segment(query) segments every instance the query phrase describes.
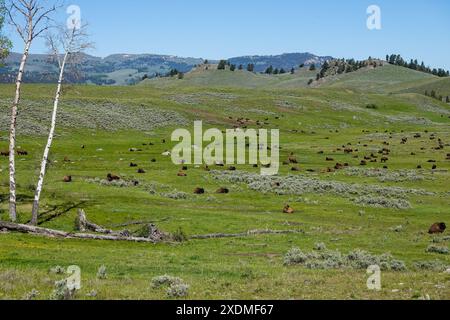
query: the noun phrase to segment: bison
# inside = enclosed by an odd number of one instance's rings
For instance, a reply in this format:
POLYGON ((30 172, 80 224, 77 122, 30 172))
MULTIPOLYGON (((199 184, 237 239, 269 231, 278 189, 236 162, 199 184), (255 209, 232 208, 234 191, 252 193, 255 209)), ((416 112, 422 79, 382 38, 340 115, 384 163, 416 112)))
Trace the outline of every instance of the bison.
POLYGON ((431 234, 433 234, 444 233, 444 232, 446 229, 446 224, 444 223, 434 223, 430 228, 428 233, 431 234))
POLYGON ((66 176, 63 178, 63 182, 68 183, 72 182, 72 176, 66 176))
POLYGON ((215 192, 218 194, 227 194, 229 193, 229 189, 227 188, 220 188, 215 192))
POLYGON ((194 190, 194 194, 196 194, 200 195, 205 194, 205 189, 203 188, 198 187, 199 188, 197 188, 194 190))
POLYGON ((107 180, 110 182, 115 181, 117 181, 121 179, 119 176, 111 174, 110 172, 107 176, 107 180))
POLYGON ((288 205, 286 205, 283 210, 283 213, 290 214, 294 214, 295 212, 295 210, 288 205))
POLYGON ((17 153, 18 156, 27 156, 28 154, 28 152, 24 150, 18 150, 17 153))

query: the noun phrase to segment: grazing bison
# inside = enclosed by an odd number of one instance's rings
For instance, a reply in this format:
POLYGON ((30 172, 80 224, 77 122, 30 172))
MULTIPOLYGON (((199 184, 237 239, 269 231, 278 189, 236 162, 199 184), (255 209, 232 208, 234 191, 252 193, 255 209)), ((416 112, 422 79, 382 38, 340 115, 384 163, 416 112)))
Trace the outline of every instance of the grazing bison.
POLYGON ((107 180, 110 182, 115 181, 117 181, 121 179, 119 176, 111 174, 110 172, 107 176, 107 180))
POLYGON ((291 171, 295 172, 299 172, 300 170, 301 169, 297 167, 293 167, 292 166, 291 171))
POLYGON ((329 157, 328 157, 327 156, 326 161, 334 161, 334 159, 329 157))
POLYGON ((68 183, 72 182, 72 176, 66 176, 63 178, 63 182, 68 183))
POLYGON ((145 170, 140 168, 140 169, 137 170, 137 173, 140 174, 144 174, 147 172, 145 170))
POLYGON ((360 162, 361 167, 362 166, 366 166, 367 165, 367 161, 363 160, 360 162))
POLYGON ((27 156, 28 154, 28 152, 24 150, 18 150, 17 153, 18 156, 27 156))
POLYGON ((430 228, 428 233, 430 234, 434 234, 443 233, 446 229, 446 224, 444 223, 434 223, 430 228))
POLYGON ((188 167, 187 166, 183 166, 182 169, 183 171, 187 171, 188 169, 188 167))
POLYGON ((238 169, 236 167, 232 166, 231 166, 227 169, 230 171, 235 171, 238 169))
POLYGON ((337 163, 334 168, 336 169, 334 170, 340 170, 344 168, 344 165, 340 163, 337 163))
POLYGON ((179 177, 187 177, 187 174, 185 172, 181 171, 176 175, 179 177))
POLYGON ((219 194, 227 194, 229 193, 229 189, 227 188, 221 188, 217 190, 216 193, 219 194))
POLYGON ((437 165, 433 165, 432 168, 432 170, 436 170, 437 169, 437 165))
POLYGON ((294 164, 298 164, 298 160, 292 155, 288 158, 289 163, 294 164))
POLYGON ((381 157, 381 162, 383 163, 387 163, 385 162, 389 161, 389 158, 385 157, 383 157, 382 159, 381 157))
POLYGON ((0 154, 2 156, 9 157, 10 153, 9 151, 1 151, 0 154))
POLYGON ((68 158, 70 157, 65 156, 64 158, 64 162, 70 162, 72 161, 68 158))
POLYGON ((194 190, 194 194, 196 194, 200 195, 205 194, 205 192, 204 188, 201 188, 199 187, 194 190))
POLYGON ((283 210, 283 213, 290 214, 294 214, 295 212, 295 210, 288 205, 286 205, 283 210))
POLYGON ((130 163, 130 167, 138 167, 138 164, 132 163, 130 163))

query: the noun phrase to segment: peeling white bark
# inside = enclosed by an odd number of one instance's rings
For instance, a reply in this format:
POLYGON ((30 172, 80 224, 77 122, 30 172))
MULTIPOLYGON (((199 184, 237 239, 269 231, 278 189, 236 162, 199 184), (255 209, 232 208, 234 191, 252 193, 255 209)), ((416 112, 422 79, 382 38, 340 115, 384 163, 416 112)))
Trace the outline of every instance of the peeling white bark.
POLYGON ((23 55, 21 61, 17 77, 16 84, 16 88, 15 97, 12 105, 11 114, 11 121, 9 143, 10 141, 9 150, 9 167, 10 189, 10 203, 9 209, 11 222, 15 222, 17 220, 16 201, 16 190, 15 167, 16 137, 16 129, 17 123, 18 107, 20 102, 21 88, 25 66, 29 56, 29 52, 31 45, 32 40, 30 39, 26 42, 23 55))
POLYGON ((55 96, 50 130, 47 143, 44 152, 42 160, 41 165, 40 173, 38 182, 33 203, 31 225, 37 225, 38 220, 39 206, 40 198, 44 182, 49 154, 52 144, 56 127, 56 121, 63 80, 64 75, 64 71, 67 59, 70 53, 66 52, 63 59, 61 64, 59 77, 58 81, 57 90, 55 96))

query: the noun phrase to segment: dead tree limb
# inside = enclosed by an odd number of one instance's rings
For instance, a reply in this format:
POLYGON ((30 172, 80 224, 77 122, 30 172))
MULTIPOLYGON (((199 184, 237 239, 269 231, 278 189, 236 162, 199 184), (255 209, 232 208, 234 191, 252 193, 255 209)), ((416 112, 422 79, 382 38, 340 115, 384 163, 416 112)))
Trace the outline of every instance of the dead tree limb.
POLYGON ((158 220, 150 221, 132 221, 120 224, 111 225, 112 228, 117 228, 124 227, 141 225, 158 223, 163 222, 169 221, 171 218, 169 217, 158 220))
POLYGON ((301 234, 305 232, 301 230, 251 230, 246 232, 233 234, 217 233, 213 234, 199 235, 194 235, 189 237, 189 239, 210 239, 229 238, 233 238, 246 237, 258 235, 266 235, 270 234, 271 235, 294 234, 301 234))
POLYGON ((57 238, 74 239, 102 240, 109 241, 124 241, 135 242, 152 243, 156 243, 156 241, 147 238, 133 237, 128 237, 116 234, 106 235, 100 235, 84 233, 73 233, 50 229, 33 226, 0 221, 0 230, 4 230, 13 232, 17 232, 29 234, 41 235, 47 237, 57 238))

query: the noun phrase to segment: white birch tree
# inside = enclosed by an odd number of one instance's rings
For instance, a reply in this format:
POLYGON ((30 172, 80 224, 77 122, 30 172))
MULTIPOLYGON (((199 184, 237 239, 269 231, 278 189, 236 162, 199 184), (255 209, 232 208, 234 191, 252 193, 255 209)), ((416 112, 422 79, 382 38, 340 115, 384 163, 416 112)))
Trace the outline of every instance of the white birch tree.
POLYGON ((11 109, 11 116, 9 140, 9 171, 10 189, 9 212, 11 221, 15 222, 17 220, 16 201, 16 180, 15 173, 16 131, 18 111, 21 95, 21 87, 26 64, 29 56, 31 46, 34 40, 44 32, 50 28, 51 15, 58 9, 57 4, 50 5, 44 0, 8 0, 3 9, 6 11, 9 23, 13 25, 16 31, 24 43, 24 49, 16 80, 16 87, 15 94, 11 109))
POLYGON ((54 59, 57 61, 59 68, 59 76, 54 101, 50 129, 46 146, 45 147, 42 159, 40 172, 33 203, 31 225, 37 225, 38 220, 40 199, 44 183, 45 176, 48 163, 48 158, 53 141, 56 127, 58 108, 62 92, 62 87, 67 64, 74 64, 84 51, 93 45, 87 41, 86 25, 82 26, 74 23, 72 28, 59 28, 59 31, 57 35, 49 35, 47 39, 47 43, 53 54, 54 59))

